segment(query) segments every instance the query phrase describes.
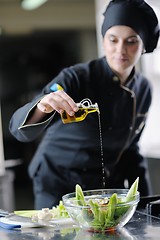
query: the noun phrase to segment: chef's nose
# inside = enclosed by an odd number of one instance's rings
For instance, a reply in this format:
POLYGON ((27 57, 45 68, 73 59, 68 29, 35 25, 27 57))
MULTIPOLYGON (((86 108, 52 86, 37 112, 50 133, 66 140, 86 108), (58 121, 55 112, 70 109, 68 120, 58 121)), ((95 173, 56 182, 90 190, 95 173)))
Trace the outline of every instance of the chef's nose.
POLYGON ((122 53, 126 53, 126 45, 124 41, 119 41, 119 43, 117 45, 117 52, 122 53))

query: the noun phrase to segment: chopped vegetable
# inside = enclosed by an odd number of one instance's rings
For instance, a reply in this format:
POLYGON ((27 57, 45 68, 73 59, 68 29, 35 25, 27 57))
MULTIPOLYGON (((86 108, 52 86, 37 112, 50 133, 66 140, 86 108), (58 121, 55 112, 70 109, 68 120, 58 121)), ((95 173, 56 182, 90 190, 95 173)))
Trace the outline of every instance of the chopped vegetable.
POLYGON ((18 211, 14 211, 15 214, 22 216, 28 217, 35 221, 40 220, 50 220, 54 218, 68 218, 69 216, 68 212, 66 210, 65 206, 63 204, 62 199, 57 206, 52 208, 53 209, 46 208, 42 208, 42 210, 26 210, 18 211))
POLYGON ((37 212, 37 214, 33 215, 32 218, 33 221, 43 220, 44 221, 48 221, 52 219, 53 218, 53 214, 52 213, 49 209, 50 208, 43 208, 42 210, 37 212))
POLYGON ((130 200, 135 198, 134 197, 137 192, 139 181, 139 176, 132 185, 129 190, 126 197, 126 202, 128 201, 132 201, 130 200))
POLYGON ((75 193, 76 191, 76 200, 78 201, 78 205, 85 206, 86 205, 84 195, 81 187, 77 184, 76 183, 76 188, 75 193))
POLYGON ((68 218, 69 216, 69 215, 64 205, 63 204, 62 199, 57 206, 52 208, 51 210, 54 216, 54 218, 68 218))

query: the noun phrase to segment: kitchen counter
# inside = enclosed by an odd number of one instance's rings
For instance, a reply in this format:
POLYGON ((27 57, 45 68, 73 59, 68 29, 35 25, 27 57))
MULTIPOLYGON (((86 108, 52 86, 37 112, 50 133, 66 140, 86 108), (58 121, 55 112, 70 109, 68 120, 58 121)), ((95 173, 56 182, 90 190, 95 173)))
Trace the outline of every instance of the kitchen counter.
POLYGON ((18 230, 7 230, 0 227, 0 239, 5 240, 63 240, 96 240, 94 239, 101 240, 105 239, 110 240, 136 240, 147 239, 152 240, 160 239, 159 235, 160 233, 160 218, 149 215, 144 212, 140 211, 136 211, 129 223, 118 232, 105 233, 105 234, 98 233, 94 233, 81 230, 78 228, 63 227, 63 228, 46 227, 36 228, 26 228, 18 230))

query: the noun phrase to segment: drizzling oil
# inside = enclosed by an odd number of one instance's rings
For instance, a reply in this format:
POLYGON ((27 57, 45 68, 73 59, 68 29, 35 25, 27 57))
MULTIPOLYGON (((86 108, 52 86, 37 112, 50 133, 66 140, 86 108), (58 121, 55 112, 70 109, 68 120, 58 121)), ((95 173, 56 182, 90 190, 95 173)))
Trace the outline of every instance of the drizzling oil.
POLYGON ((101 161, 102 173, 102 184, 104 189, 106 185, 105 167, 104 163, 104 159, 103 144, 102 131, 101 120, 100 115, 100 111, 98 114, 99 131, 100 146, 101 161))
POLYGON ((74 116, 70 116, 65 110, 61 115, 61 118, 64 124, 75 122, 83 121, 89 113, 96 112, 98 113, 98 117, 99 131, 100 149, 101 162, 102 172, 102 184, 104 189, 106 184, 105 169, 104 161, 103 144, 102 132, 101 121, 99 108, 97 103, 93 104, 92 103, 90 99, 86 98, 87 99, 84 99, 79 103, 76 105, 80 108, 79 109, 77 112, 75 112, 74 116))

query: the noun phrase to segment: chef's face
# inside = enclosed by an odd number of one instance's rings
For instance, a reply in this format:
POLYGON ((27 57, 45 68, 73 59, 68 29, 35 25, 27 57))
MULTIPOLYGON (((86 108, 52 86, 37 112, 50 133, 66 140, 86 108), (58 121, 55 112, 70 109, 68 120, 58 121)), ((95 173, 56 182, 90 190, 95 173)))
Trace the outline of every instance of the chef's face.
POLYGON ((139 35, 131 28, 127 26, 113 26, 106 31, 103 42, 105 54, 108 63, 111 68, 117 75, 121 76, 125 75, 129 75, 133 68, 135 66, 139 59, 143 51, 143 43, 139 35))

